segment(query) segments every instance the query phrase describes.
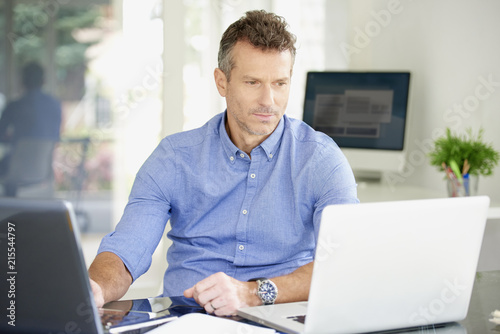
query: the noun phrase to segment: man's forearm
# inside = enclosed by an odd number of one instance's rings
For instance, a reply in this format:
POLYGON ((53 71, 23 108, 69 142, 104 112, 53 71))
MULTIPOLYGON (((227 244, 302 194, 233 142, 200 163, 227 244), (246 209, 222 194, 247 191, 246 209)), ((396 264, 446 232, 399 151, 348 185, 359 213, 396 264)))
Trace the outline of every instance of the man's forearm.
POLYGON ((132 282, 132 277, 122 261, 117 255, 109 252, 104 252, 99 254, 98 254, 88 270, 90 279, 96 282, 100 286, 103 295, 104 303, 120 299, 126 293, 132 282))
POLYGON ((275 303, 284 303, 309 300, 308 299, 313 267, 313 262, 311 262, 301 267, 300 267, 290 274, 273 278, 270 279, 278 286, 278 296, 275 303))
MULTIPOLYGON (((202 280, 190 288, 184 291, 184 296, 188 298, 194 298, 197 303, 204 307, 207 312, 221 316, 232 315, 236 315, 237 310, 242 307, 257 306, 263 303, 257 295, 258 286, 256 281, 243 282, 230 277, 226 273, 218 272, 202 280)), ((275 302, 282 303, 308 300, 311 279, 313 267, 313 261, 287 275, 271 278, 278 288, 278 296, 275 302)))

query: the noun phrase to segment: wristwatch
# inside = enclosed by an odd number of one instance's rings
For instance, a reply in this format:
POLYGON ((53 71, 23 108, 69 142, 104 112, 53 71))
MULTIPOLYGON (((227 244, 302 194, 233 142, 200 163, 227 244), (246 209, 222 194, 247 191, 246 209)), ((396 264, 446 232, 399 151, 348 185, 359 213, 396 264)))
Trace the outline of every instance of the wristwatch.
POLYGON ((260 278, 252 280, 257 282, 258 286, 257 292, 257 296, 262 300, 263 305, 269 305, 274 304, 275 301, 278 295, 278 289, 274 282, 266 278, 260 278))

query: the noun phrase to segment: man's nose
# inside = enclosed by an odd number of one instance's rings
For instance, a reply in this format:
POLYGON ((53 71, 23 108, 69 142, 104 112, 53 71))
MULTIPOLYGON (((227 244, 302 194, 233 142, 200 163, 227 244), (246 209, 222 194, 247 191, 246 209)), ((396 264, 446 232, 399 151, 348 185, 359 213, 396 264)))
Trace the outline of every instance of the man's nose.
POLYGON ((260 105, 265 106, 270 106, 274 105, 274 93, 272 89, 269 85, 263 85, 263 87, 261 89, 259 100, 260 105))

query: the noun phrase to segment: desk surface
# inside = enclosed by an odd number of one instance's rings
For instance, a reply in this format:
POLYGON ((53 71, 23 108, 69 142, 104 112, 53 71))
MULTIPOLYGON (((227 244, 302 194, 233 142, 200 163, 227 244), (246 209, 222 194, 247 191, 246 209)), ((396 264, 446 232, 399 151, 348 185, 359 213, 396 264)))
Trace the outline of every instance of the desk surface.
MULTIPOLYGON (((468 312, 466 319, 457 323, 453 323, 441 328, 434 328, 434 326, 427 326, 419 328, 418 331, 412 330, 407 330, 399 331, 396 333, 446 333, 450 334, 467 333, 471 334, 500 332, 500 325, 496 325, 489 321, 492 312, 496 310, 500 310, 500 271, 489 271, 477 273, 468 312)), ((133 303, 137 305, 142 305, 143 308, 146 303, 152 309, 149 311, 158 311, 169 307, 173 305, 177 305, 174 298, 158 298, 139 300, 134 300, 133 303)), ((106 305, 107 308, 116 309, 120 309, 120 303, 130 303, 130 301, 120 301, 111 303, 106 305)), ((241 321, 243 320, 235 316, 234 320, 241 321)), ((193 308, 194 311, 200 311, 199 309, 193 308)))
MULTIPOLYGON (((400 184, 395 186, 391 186, 385 183, 367 182, 360 182, 357 189, 358 193, 358 197, 361 202, 393 201, 402 200, 428 199, 431 198, 439 198, 448 197, 445 188, 441 191, 417 186, 400 184)), ((500 219, 500 203, 495 202, 491 202, 489 211, 488 212, 488 219, 500 219)))
POLYGON ((487 333, 500 332, 500 325, 496 325, 488 320, 491 319, 491 313, 496 310, 500 310, 500 271, 488 271, 486 272, 481 272, 477 274, 466 319, 460 322, 466 329, 468 333, 472 334, 479 333, 487 333))

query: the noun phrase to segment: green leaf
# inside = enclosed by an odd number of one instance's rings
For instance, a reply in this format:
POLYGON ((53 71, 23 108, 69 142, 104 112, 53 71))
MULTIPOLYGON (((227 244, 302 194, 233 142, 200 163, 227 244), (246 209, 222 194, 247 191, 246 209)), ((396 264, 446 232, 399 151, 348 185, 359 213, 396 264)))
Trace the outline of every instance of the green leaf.
POLYGON ((434 143, 434 149, 429 153, 430 165, 437 166, 440 171, 443 171, 442 163, 454 161, 457 165, 459 173, 462 169, 466 159, 470 165, 469 174, 476 175, 488 176, 492 174, 494 169, 499 162, 500 154, 490 145, 483 141, 483 129, 480 129, 477 135, 474 135, 471 129, 467 129, 465 134, 460 135, 456 134, 452 134, 451 130, 447 127, 445 136, 436 139, 434 143))

